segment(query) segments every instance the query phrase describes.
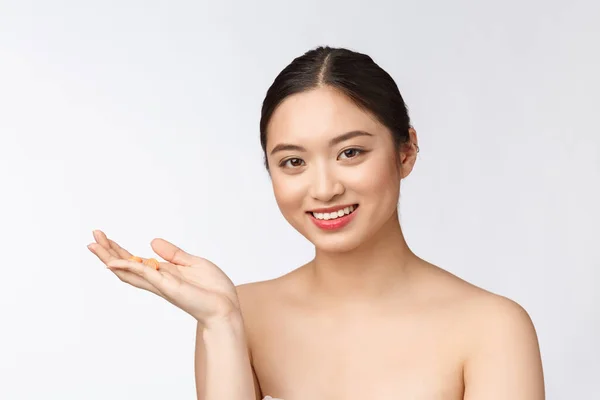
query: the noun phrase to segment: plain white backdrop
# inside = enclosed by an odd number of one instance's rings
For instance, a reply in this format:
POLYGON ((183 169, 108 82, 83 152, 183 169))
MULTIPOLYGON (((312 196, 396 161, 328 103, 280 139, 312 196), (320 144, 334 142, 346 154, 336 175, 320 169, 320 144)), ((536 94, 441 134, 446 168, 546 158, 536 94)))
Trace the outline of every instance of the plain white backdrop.
POLYGON ((410 246, 422 257, 479 286, 514 299, 527 309, 538 331, 543 358, 548 400, 600 399, 600 306, 599 285, 600 124, 597 111, 600 104, 600 4, 596 1, 342 1, 262 2, 202 1, 0 1, 0 239, 2 254, 0 281, 0 399, 194 399, 194 320, 164 300, 122 283, 85 248, 98 228, 136 254, 151 256, 149 240, 161 236, 218 264, 237 284, 277 277, 311 259, 314 249, 280 216, 262 160, 258 126, 262 98, 277 73, 295 57, 318 45, 343 46, 369 54, 394 77, 408 105, 422 148, 415 170, 401 186, 401 221, 410 246))

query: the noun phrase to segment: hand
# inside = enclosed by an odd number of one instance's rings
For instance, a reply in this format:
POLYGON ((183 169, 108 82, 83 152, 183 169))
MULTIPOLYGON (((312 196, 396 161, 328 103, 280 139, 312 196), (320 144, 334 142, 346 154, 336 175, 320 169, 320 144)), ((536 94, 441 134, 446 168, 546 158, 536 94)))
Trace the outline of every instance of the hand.
POLYGON ((208 325, 212 322, 226 320, 233 316, 238 316, 240 312, 239 304, 235 287, 231 280, 216 265, 205 259, 189 254, 172 244, 162 239, 155 239, 151 242, 151 246, 155 253, 168 262, 160 262, 158 270, 139 262, 129 260, 133 255, 110 239, 101 231, 94 231, 95 243, 88 245, 88 249, 92 252, 118 276, 120 280, 138 288, 144 289, 162 297, 179 308, 191 315, 204 325, 208 325))

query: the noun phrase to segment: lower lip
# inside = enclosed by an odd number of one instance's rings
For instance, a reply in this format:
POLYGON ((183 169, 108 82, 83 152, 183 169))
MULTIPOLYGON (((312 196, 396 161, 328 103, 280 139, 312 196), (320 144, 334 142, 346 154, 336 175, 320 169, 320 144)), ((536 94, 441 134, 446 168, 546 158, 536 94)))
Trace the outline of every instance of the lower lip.
POLYGON ((309 212, 308 214, 310 218, 315 224, 318 227, 324 230, 334 230, 341 229, 352 221, 358 210, 358 205, 355 209, 351 214, 346 215, 334 219, 326 220, 321 220, 314 217, 312 213, 309 212))

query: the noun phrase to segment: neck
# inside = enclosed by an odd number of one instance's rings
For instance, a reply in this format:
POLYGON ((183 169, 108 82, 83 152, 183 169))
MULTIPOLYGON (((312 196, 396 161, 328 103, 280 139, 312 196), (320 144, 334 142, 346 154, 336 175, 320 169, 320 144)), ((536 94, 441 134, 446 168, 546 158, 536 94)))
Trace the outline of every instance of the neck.
POLYGON ((307 265, 311 288, 314 294, 325 300, 336 302, 375 300, 384 298, 405 281, 409 262, 417 258, 407 245, 398 220, 398 215, 397 211, 378 233, 355 249, 342 253, 332 253, 316 250, 315 258, 307 265))

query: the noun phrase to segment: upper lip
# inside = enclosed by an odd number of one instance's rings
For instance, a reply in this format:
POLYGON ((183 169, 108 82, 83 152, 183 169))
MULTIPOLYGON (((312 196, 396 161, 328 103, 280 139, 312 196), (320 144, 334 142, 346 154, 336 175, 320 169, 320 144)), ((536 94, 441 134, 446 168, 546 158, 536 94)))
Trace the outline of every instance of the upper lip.
POLYGON ((341 209, 343 209, 347 207, 353 206, 356 204, 346 204, 348 205, 343 205, 335 206, 324 208, 313 209, 308 212, 319 213, 325 213, 337 211, 341 209))

